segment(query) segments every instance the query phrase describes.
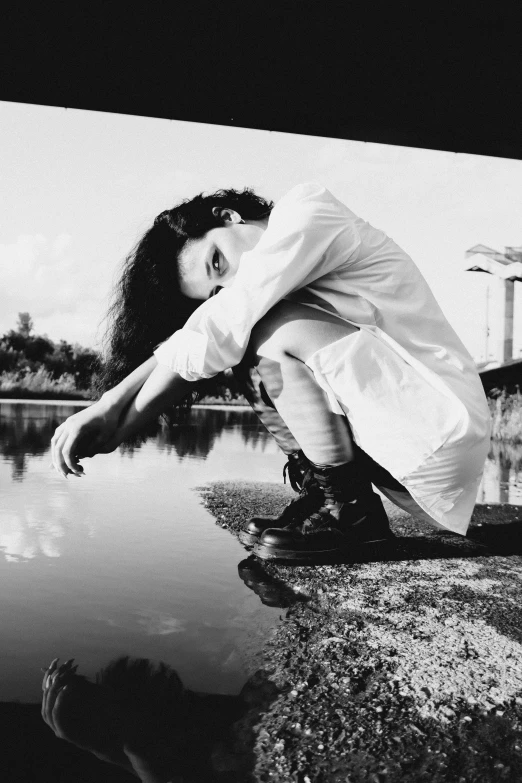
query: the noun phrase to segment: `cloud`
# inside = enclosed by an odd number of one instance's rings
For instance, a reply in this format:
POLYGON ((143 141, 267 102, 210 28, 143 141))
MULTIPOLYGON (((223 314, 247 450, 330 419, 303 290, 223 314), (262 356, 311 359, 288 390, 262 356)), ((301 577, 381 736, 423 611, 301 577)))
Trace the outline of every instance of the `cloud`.
POLYGON ((34 509, 27 506, 23 508, 8 510, 0 509, 0 551, 9 562, 21 562, 43 555, 50 558, 57 558, 61 556, 63 542, 66 532, 63 523, 56 513, 55 518, 44 513, 36 514, 34 509))
POLYGON ((164 636, 179 633, 184 633, 186 630, 186 624, 183 620, 173 617, 169 614, 160 611, 152 610, 145 610, 136 613, 129 617, 125 618, 120 616, 116 618, 99 616, 99 619, 107 623, 112 627, 116 627, 135 632, 138 631, 148 636, 164 636))
POLYGON ((47 333, 54 339, 66 339, 70 341, 93 342, 95 331, 104 311, 109 283, 103 270, 94 269, 94 265, 81 262, 74 251, 73 239, 70 234, 62 233, 50 238, 40 234, 18 236, 11 244, 0 244, 0 264, 2 283, 0 294, 0 334, 15 326, 18 312, 30 311, 37 333, 47 333))

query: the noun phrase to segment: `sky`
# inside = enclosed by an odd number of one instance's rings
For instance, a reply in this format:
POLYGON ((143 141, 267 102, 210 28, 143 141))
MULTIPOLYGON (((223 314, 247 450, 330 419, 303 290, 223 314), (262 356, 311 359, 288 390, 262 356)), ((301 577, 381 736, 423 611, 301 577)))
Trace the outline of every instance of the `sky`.
MULTIPOLYGON (((37 333, 97 348, 103 334, 103 318, 121 262, 158 213, 195 194, 224 187, 253 187, 260 195, 276 200, 298 183, 313 180, 322 183, 358 215, 389 234, 411 256, 427 280, 452 326, 477 362, 486 360, 486 312, 488 307, 491 321, 488 354, 492 359, 496 308, 496 281, 489 275, 464 271, 466 249, 481 243, 503 252, 505 246, 522 246, 522 161, 240 128, 50 107, 0 102, 0 335, 16 325, 18 311, 29 311, 37 333)), ((517 283, 514 355, 522 357, 522 283, 517 283)))

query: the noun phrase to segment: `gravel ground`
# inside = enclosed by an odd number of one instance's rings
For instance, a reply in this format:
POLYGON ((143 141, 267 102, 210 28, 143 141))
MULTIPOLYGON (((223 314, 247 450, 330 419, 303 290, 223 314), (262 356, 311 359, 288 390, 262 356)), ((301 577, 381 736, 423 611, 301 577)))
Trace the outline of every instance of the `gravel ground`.
MULTIPOLYGON (((335 783, 450 782, 522 781, 522 506, 477 506, 467 539, 426 527, 385 501, 396 540, 393 544, 374 545, 352 562, 325 566, 292 566, 248 559, 243 567, 243 578, 265 602, 284 607, 283 620, 264 649, 264 665, 280 693, 261 715, 256 728, 254 781, 277 783, 335 783)), ((201 489, 204 503, 219 523, 235 534, 247 518, 255 514, 277 513, 294 494, 288 487, 262 483, 221 482, 201 489)))

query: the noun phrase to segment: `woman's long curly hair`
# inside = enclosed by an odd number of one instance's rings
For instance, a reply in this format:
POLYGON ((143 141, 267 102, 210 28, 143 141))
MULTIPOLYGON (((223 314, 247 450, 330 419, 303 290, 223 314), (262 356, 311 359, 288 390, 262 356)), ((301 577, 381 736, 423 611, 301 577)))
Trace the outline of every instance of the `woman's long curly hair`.
MULTIPOLYGON (((157 346, 185 324, 187 320, 202 302, 185 297, 180 290, 178 259, 187 242, 200 238, 210 230, 224 225, 223 218, 213 214, 213 208, 236 210, 244 220, 260 220, 268 217, 274 204, 256 195, 252 189, 246 188, 242 190, 223 189, 207 195, 202 193, 160 213, 125 260, 107 314, 107 328, 103 343, 103 357, 94 383, 97 396, 114 387, 136 368, 150 357, 157 346)), ((186 410, 201 397, 215 389, 218 380, 200 381, 194 384, 195 389, 174 408, 164 414, 168 422, 176 421, 176 410, 186 410)))

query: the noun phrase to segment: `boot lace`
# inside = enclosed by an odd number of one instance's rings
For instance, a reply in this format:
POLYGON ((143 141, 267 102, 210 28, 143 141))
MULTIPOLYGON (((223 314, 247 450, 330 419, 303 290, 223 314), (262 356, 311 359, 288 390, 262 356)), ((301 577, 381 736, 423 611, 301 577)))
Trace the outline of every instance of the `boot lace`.
POLYGON ((324 505, 324 497, 318 486, 311 487, 302 489, 298 498, 293 499, 285 509, 282 515, 285 522, 288 518, 287 526, 298 526, 313 516, 316 516, 316 512, 324 505))
POLYGON ((318 509, 307 518, 302 526, 302 533, 306 535, 317 532, 317 531, 334 527, 337 525, 337 521, 325 506, 318 509))
POLYGON ((323 489, 314 474, 312 466, 301 451, 290 455, 288 460, 283 469, 283 478, 285 484, 287 474, 292 488, 299 493, 299 497, 292 500, 283 512, 282 516, 285 522, 288 518, 287 527, 300 525, 324 505, 324 498, 323 489))
POLYGON ((301 464, 297 455, 291 455, 283 468, 283 480, 286 485, 287 474, 292 488, 296 493, 301 491, 304 485, 304 480, 307 473, 312 473, 311 468, 307 470, 305 466, 301 464))

